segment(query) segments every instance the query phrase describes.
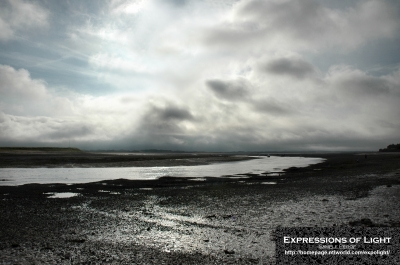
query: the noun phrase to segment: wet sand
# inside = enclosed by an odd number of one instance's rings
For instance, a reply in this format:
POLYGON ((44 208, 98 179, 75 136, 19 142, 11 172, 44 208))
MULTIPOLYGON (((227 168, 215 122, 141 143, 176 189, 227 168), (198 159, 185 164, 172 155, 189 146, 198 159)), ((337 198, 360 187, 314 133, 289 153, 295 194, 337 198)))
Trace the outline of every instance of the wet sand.
POLYGON ((274 251, 273 230, 278 226, 350 226, 354 225, 375 226, 400 226, 400 211, 398 204, 400 193, 400 154, 368 154, 367 158, 362 155, 346 153, 342 154, 312 154, 307 156, 327 158, 325 162, 304 168, 291 168, 279 176, 252 176, 248 179, 208 178, 204 181, 195 181, 187 179, 165 178, 153 181, 138 181, 118 180, 76 185, 26 185, 15 187, 0 186, 0 263, 9 264, 274 264, 274 251), (70 198, 50 198, 51 193, 72 192, 80 195, 70 198))

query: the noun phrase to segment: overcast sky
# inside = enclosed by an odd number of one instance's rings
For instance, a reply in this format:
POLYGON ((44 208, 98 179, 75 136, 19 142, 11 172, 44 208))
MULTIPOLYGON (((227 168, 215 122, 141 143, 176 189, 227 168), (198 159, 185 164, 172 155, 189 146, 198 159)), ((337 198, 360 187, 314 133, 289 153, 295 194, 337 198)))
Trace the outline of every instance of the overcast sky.
POLYGON ((63 1, 43 0, 0 0, 0 146, 74 146, 85 149, 163 149, 208 151, 265 150, 273 151, 294 150, 375 150, 400 141, 400 0, 129 0, 97 1, 67 0, 63 1))

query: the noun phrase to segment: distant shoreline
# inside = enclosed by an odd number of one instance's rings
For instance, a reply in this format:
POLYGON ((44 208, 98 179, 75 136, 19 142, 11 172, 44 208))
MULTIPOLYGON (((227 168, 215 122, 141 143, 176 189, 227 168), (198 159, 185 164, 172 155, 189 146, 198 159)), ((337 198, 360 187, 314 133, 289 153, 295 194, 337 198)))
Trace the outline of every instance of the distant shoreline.
MULTIPOLYGON (((7 147, 0 147, 0 168, 36 168, 40 167, 55 168, 93 168, 116 167, 149 167, 160 166, 164 167, 173 166, 189 166, 204 165, 216 163, 241 161, 245 160, 254 159, 254 156, 265 156, 269 154, 263 153, 250 152, 246 153, 202 153, 180 153, 176 152, 168 153, 164 152, 160 153, 145 153, 129 152, 123 153, 101 152, 89 152, 74 148, 44 147, 35 148, 25 147, 17 147, 13 148, 7 147)), ((333 157, 354 156, 355 160, 360 159, 365 159, 361 156, 378 156, 395 155, 400 153, 392 152, 330 152, 294 153, 269 153, 274 156, 311 157, 329 158, 333 157)))
POLYGON ((61 147, 0 147, 0 153, 3 152, 22 153, 42 152, 44 153, 49 152, 83 152, 83 151, 77 148, 69 147, 65 148, 61 147))

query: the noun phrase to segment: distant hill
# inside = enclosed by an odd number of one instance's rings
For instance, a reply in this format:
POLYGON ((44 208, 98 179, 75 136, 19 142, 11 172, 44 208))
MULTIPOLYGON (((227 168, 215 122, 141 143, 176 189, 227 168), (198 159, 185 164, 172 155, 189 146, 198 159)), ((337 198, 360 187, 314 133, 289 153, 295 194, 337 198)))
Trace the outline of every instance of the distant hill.
POLYGON ((23 151, 24 152, 28 151, 41 152, 82 152, 82 150, 75 148, 67 147, 69 148, 53 147, 0 147, 0 152, 19 152, 23 151))
POLYGON ((400 143, 398 144, 391 144, 386 147, 388 148, 380 149, 379 148, 379 152, 400 152, 400 143))
MULTIPOLYGON (((185 151, 174 150, 156 149, 150 149, 136 150, 118 149, 117 150, 113 149, 97 149, 95 150, 87 150, 85 151, 96 152, 119 152, 138 153, 188 153, 185 151)), ((198 152, 196 151, 190 151, 193 152, 198 152)))

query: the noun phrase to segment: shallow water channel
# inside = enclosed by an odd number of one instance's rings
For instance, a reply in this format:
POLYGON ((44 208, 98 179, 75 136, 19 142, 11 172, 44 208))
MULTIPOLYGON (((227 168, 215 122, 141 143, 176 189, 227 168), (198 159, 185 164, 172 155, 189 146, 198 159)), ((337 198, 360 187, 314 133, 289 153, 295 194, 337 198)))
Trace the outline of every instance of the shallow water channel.
POLYGON ((157 179, 164 176, 197 178, 206 177, 219 177, 228 175, 235 177, 247 177, 240 174, 260 174, 270 172, 280 172, 290 167, 305 167, 309 165, 322 162, 323 158, 286 157, 273 156, 269 157, 258 157, 255 159, 236 162, 217 163, 208 165, 188 166, 158 167, 126 167, 104 168, 0 168, 0 185, 21 185, 31 183, 38 183, 42 184, 53 183, 86 183, 107 180, 117 179, 146 180, 157 179))

